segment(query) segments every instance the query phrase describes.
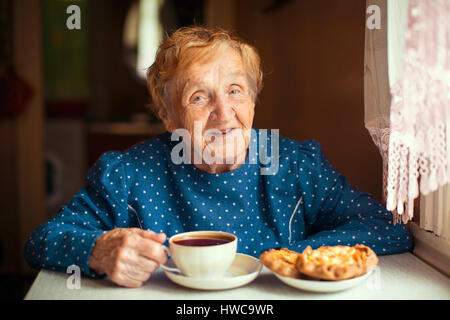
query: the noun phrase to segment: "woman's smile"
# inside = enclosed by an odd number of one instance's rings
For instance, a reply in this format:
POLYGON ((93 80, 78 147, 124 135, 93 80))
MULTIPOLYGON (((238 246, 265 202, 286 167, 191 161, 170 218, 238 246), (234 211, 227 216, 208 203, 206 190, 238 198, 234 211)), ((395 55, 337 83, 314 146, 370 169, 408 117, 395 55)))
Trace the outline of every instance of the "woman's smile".
POLYGON ((238 129, 234 128, 222 129, 217 129, 211 128, 213 129, 207 129, 208 134, 215 137, 217 140, 217 138, 221 138, 226 139, 236 134, 238 129))

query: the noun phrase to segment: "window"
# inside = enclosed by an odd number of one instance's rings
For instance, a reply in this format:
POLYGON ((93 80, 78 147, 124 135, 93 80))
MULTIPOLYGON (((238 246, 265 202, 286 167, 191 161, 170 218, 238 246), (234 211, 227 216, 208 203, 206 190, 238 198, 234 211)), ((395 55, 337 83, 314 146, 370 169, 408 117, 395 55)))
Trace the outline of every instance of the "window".
POLYGON ((139 0, 132 4, 125 21, 123 36, 123 41, 125 48, 125 57, 129 65, 135 68, 137 76, 145 81, 147 68, 153 64, 158 46, 162 39, 163 35, 163 29, 159 17, 159 13, 164 1, 165 0, 139 0))
POLYGON ((123 32, 123 42, 125 50, 125 59, 130 67, 135 69, 137 77, 142 80, 146 80, 146 70, 153 64, 157 49, 164 36, 181 27, 194 24, 203 25, 205 20, 205 10, 206 6, 204 0, 136 0, 131 6, 126 17, 123 32))
POLYGON ((367 6, 375 5, 380 7, 382 28, 378 29, 366 30, 365 67, 365 124, 382 155, 384 166, 384 189, 389 188, 388 171, 396 158, 391 154, 404 149, 400 159, 393 167, 400 166, 393 175, 400 187, 392 183, 393 189, 388 190, 396 195, 387 199, 387 205, 395 207, 396 220, 406 222, 412 218, 414 199, 421 192, 419 212, 409 224, 416 241, 414 253, 449 276, 450 254, 450 188, 448 184, 448 175, 442 174, 450 169, 448 162, 450 158, 450 122, 443 117, 438 116, 442 106, 447 104, 419 98, 421 94, 437 91, 447 92, 448 81, 442 80, 450 73, 448 69, 450 54, 445 41, 436 40, 436 34, 445 35, 450 34, 447 18, 449 9, 442 8, 444 2, 423 2, 415 0, 404 0, 386 1, 367 0, 367 6), (444 127, 443 142, 429 142, 420 144, 418 131, 423 130, 427 133, 444 127), (436 113, 435 118, 445 121, 440 127, 425 121, 424 110, 431 114, 436 113), (435 161, 437 156, 432 152, 437 150, 444 155, 439 167, 429 164, 431 160, 435 161), (425 47, 434 54, 441 53, 438 59, 422 58, 425 47), (410 123, 403 121, 406 107, 410 116, 418 108, 418 117, 409 116, 410 123), (415 128, 415 133, 398 130, 398 123, 403 128, 415 128), (420 181, 414 174, 419 165, 420 181), (408 95, 404 88, 411 89, 414 94, 408 95), (430 77, 422 76, 421 72, 430 73, 430 77), (401 122, 392 122, 392 115, 401 122), (412 88, 420 88, 422 91, 416 93, 412 88), (402 188, 403 194, 399 192, 396 188, 402 188), (427 193, 439 186, 435 192, 427 193), (426 80, 426 86, 419 85, 426 80), (400 140, 402 144, 392 144, 400 140), (439 173, 433 176, 432 170, 439 173), (413 35, 408 38, 407 33, 413 35))

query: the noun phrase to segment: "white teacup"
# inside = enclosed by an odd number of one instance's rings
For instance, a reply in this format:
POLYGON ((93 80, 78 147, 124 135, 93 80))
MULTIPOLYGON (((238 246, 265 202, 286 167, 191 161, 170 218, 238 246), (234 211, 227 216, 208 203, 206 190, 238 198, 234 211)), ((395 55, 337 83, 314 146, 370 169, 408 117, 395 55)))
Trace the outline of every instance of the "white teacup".
POLYGON ((173 272, 177 272, 189 277, 205 279, 222 278, 233 262, 237 251, 237 237, 229 233, 217 231, 195 231, 193 232, 186 232, 172 236, 169 240, 169 248, 163 246, 178 268, 172 268, 162 265, 162 268, 173 272))

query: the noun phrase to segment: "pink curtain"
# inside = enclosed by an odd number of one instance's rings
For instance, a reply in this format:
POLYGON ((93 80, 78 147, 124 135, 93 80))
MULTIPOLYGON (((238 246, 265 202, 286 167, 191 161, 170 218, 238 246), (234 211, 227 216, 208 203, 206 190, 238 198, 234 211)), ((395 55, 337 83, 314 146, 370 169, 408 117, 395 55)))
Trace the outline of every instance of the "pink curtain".
POLYGON ((390 130, 388 151, 387 208, 395 213, 397 221, 407 222, 413 217, 414 201, 419 195, 419 191, 425 195, 450 182, 450 1, 444 0, 410 0, 407 29, 405 35, 405 47, 403 59, 403 75, 399 81, 391 85, 390 130))

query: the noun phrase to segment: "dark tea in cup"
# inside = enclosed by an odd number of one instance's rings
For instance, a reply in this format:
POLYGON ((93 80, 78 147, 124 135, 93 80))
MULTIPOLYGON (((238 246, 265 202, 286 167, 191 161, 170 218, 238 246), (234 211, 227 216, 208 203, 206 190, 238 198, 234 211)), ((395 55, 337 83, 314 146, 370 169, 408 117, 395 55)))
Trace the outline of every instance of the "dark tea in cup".
POLYGON ((233 241, 233 239, 215 238, 186 238, 184 239, 174 240, 174 243, 179 245, 190 246, 213 246, 225 244, 229 242, 233 241))

